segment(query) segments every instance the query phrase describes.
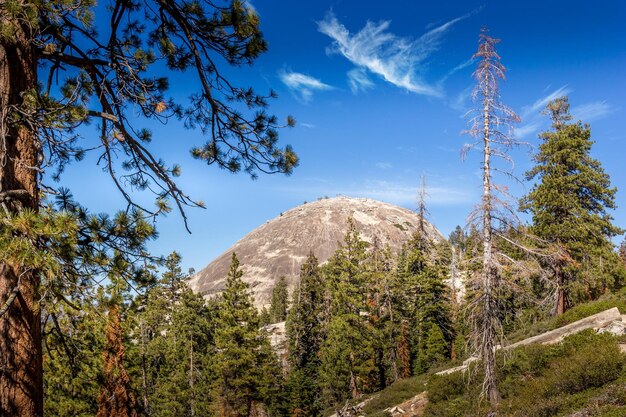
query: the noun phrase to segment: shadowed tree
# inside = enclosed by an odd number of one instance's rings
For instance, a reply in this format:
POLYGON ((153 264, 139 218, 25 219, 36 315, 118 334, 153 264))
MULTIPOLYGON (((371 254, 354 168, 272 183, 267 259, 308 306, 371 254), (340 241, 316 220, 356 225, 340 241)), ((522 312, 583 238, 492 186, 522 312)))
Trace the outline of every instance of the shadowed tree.
POLYGON ((324 333, 327 316, 325 305, 326 287, 316 258, 311 252, 301 267, 299 284, 294 292, 293 305, 288 314, 286 324, 286 329, 288 341, 288 360, 290 367, 288 378, 288 384, 294 416, 316 416, 321 412, 322 406, 320 396, 319 374, 321 365, 319 355, 324 339, 324 333))
POLYGON ((271 303, 269 313, 271 323, 276 323, 286 321, 289 299, 287 283, 285 276, 281 276, 276 283, 272 290, 271 303))
MULTIPOLYGON (((254 177, 259 172, 290 172, 299 162, 290 147, 279 148, 277 130, 283 124, 265 111, 267 100, 275 94, 259 95, 251 89, 234 85, 224 76, 223 67, 251 64, 267 47, 259 28, 259 18, 239 1, 152 1, 115 0, 102 7, 93 0, 65 1, 6 0, 0 6, 0 213, 9 219, 25 211, 36 212, 50 188, 41 182, 43 175, 57 179, 69 161, 82 159, 88 150, 96 151, 99 165, 108 173, 130 207, 139 208, 132 196, 133 190, 147 190, 156 194, 156 207, 141 207, 152 216, 170 209, 170 201, 184 214, 182 207, 202 205, 188 197, 173 181, 181 169, 169 165, 151 152, 151 132, 140 125, 143 120, 147 125, 178 117, 188 128, 197 128, 208 137, 206 142, 191 149, 194 157, 233 172, 243 170, 254 177), (168 80, 158 72, 185 72, 189 80, 195 80, 197 87, 189 102, 181 103, 167 96, 168 80), (97 134, 90 140, 80 136, 88 123, 96 127, 97 134)), ((0 414, 23 416, 42 416, 41 326, 39 298, 40 271, 24 267, 17 258, 3 258, 0 264, 0 302, 6 305, 0 323, 0 356, 5 360, 0 375, 0 414)), ((17 236, 24 232, 13 226, 12 233, 17 236)), ((45 241, 36 241, 41 250, 45 249, 45 241)), ((293 119, 288 118, 284 125, 293 125, 293 119)))

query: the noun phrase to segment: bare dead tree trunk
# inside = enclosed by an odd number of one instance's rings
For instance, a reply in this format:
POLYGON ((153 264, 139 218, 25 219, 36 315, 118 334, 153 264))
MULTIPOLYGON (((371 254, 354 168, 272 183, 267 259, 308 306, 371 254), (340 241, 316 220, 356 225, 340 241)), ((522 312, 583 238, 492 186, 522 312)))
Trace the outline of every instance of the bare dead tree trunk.
POLYGON ((418 226, 423 239, 425 235, 425 227, 424 225, 427 212, 426 205, 426 199, 427 195, 426 188, 425 177, 423 174, 420 178, 420 186, 418 192, 418 214, 419 224, 418 226))
POLYGON ((500 101, 498 80, 504 80, 506 69, 500 62, 500 58, 494 46, 500 41, 487 35, 487 30, 483 29, 479 37, 478 51, 472 57, 478 61, 474 76, 476 83, 473 93, 473 100, 477 104, 468 133, 475 138, 474 143, 466 145, 464 153, 473 148, 480 149, 482 154, 483 188, 482 204, 472 215, 473 220, 479 223, 482 228, 482 239, 483 247, 482 270, 479 276, 477 298, 472 304, 474 309, 472 338, 475 352, 483 359, 484 375, 482 394, 487 397, 494 410, 501 399, 497 386, 495 348, 502 335, 498 298, 502 283, 500 277, 501 260, 507 257, 500 251, 495 238, 503 237, 495 222, 500 226, 508 224, 507 216, 513 216, 511 208, 500 196, 508 196, 505 190, 492 182, 493 172, 503 172, 501 167, 492 165, 495 157, 512 165, 512 160, 508 154, 510 148, 521 144, 512 134, 512 124, 520 121, 518 116, 500 101))
POLYGON ((353 351, 350 354, 350 387, 352 398, 358 398, 360 394, 359 391, 356 376, 354 373, 353 369, 353 365, 355 360, 353 351))
MULTIPOLYGON (((43 394, 41 328, 39 297, 39 278, 36 271, 26 269, 17 262, 0 263, 0 302, 3 306, 0 322, 0 416, 32 417, 43 415, 43 394)), ((25 23, 5 22, 16 28, 14 36, 0 40, 0 215, 9 216, 26 209, 37 210, 39 199, 37 172, 38 158, 38 134, 16 118, 13 110, 22 105, 25 93, 34 92, 37 85, 36 56, 33 46, 29 43, 30 35, 29 28, 25 23)))
POLYGON ((487 395, 491 405, 495 407, 500 402, 500 396, 496 380, 495 346, 498 335, 493 319, 497 320, 496 302, 494 294, 498 272, 494 264, 492 218, 492 205, 491 164, 490 109, 489 74, 485 72, 483 116, 483 204, 482 208, 483 214, 483 269, 481 321, 482 329, 481 355, 485 370, 483 386, 484 391, 487 395))

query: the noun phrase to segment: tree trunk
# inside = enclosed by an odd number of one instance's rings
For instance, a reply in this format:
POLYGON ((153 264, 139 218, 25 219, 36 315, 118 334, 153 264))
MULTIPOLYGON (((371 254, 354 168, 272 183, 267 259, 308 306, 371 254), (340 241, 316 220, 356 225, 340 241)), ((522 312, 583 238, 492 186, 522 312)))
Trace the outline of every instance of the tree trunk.
POLYGON ((557 283, 555 310, 554 308, 555 315, 560 315, 564 313, 567 309, 566 300, 566 296, 564 288, 564 283, 563 274, 561 268, 557 268, 556 273, 556 285, 557 283))
POLYGON ((483 154, 484 159, 483 164, 483 260, 482 306, 481 354, 485 370, 483 386, 483 391, 487 396, 492 407, 496 407, 500 400, 500 394, 497 386, 495 356, 495 346, 497 338, 496 329, 494 320, 497 320, 496 303, 494 292, 496 288, 497 270, 494 264, 492 219, 491 214, 492 206, 490 158, 491 154, 490 145, 490 107, 488 85, 488 81, 486 78, 484 95, 483 134, 484 145, 483 154))
MULTIPOLYGON (((28 270, 17 262, 0 263, 0 303, 7 308, 0 320, 0 416, 32 417, 43 415, 43 390, 42 367, 41 326, 39 300, 39 277, 36 271, 28 270)), ((38 154, 38 136, 25 122, 10 122, 10 116, 16 116, 11 110, 23 103, 23 93, 35 90, 37 82, 35 49, 31 46, 29 29, 18 22, 2 22, 10 26, 15 26, 16 30, 11 38, 0 38, 0 215, 4 216, 17 213, 24 209, 37 210, 39 197, 37 176, 38 154)))

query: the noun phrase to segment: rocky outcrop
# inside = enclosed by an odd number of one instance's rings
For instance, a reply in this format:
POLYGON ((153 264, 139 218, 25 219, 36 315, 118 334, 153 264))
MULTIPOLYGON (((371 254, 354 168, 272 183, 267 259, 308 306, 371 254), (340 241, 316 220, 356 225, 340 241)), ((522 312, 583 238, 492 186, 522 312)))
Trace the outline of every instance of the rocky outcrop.
POLYGON ((426 392, 422 392, 398 405, 386 409, 383 411, 387 413, 392 417, 417 417, 422 416, 428 403, 427 394, 426 392))
MULTIPOLYGON (((309 252, 313 252, 322 264, 336 251, 346 232, 348 218, 352 217, 363 239, 371 243, 377 238, 382 246, 389 245, 394 252, 398 252, 403 243, 407 241, 418 228, 419 217, 413 211, 383 202, 364 198, 335 197, 322 199, 301 205, 283 213, 254 230, 236 243, 225 252, 188 280, 188 285, 195 291, 209 297, 223 291, 232 252, 236 252, 244 271, 244 280, 249 283, 254 294, 257 307, 261 307, 269 303, 274 282, 281 276, 285 276, 291 292, 297 283, 300 267, 309 252)), ((427 221, 424 229, 431 240, 439 241, 445 238, 427 221)))

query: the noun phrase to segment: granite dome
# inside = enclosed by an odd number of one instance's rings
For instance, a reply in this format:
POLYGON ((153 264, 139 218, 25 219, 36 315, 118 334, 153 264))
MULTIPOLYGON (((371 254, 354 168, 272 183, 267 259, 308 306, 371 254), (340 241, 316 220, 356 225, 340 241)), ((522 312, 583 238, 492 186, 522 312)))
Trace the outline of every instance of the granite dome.
MULTIPOLYGON (((383 245, 388 244, 394 252, 398 252, 406 240, 417 230, 419 219, 417 214, 413 211, 380 201, 362 198, 340 197, 326 198, 298 206, 283 213, 255 229, 240 240, 188 280, 188 285, 195 291, 209 297, 223 291, 232 252, 236 252, 244 272, 243 279, 251 285, 255 298, 255 304, 260 307, 268 304, 275 281, 281 276, 286 276, 290 293, 297 283, 300 267, 311 250, 322 264, 336 251, 346 232, 348 218, 352 217, 364 240, 373 242, 375 235, 383 245)), ((426 221, 425 230, 432 240, 444 240, 444 236, 433 226, 426 221)))

